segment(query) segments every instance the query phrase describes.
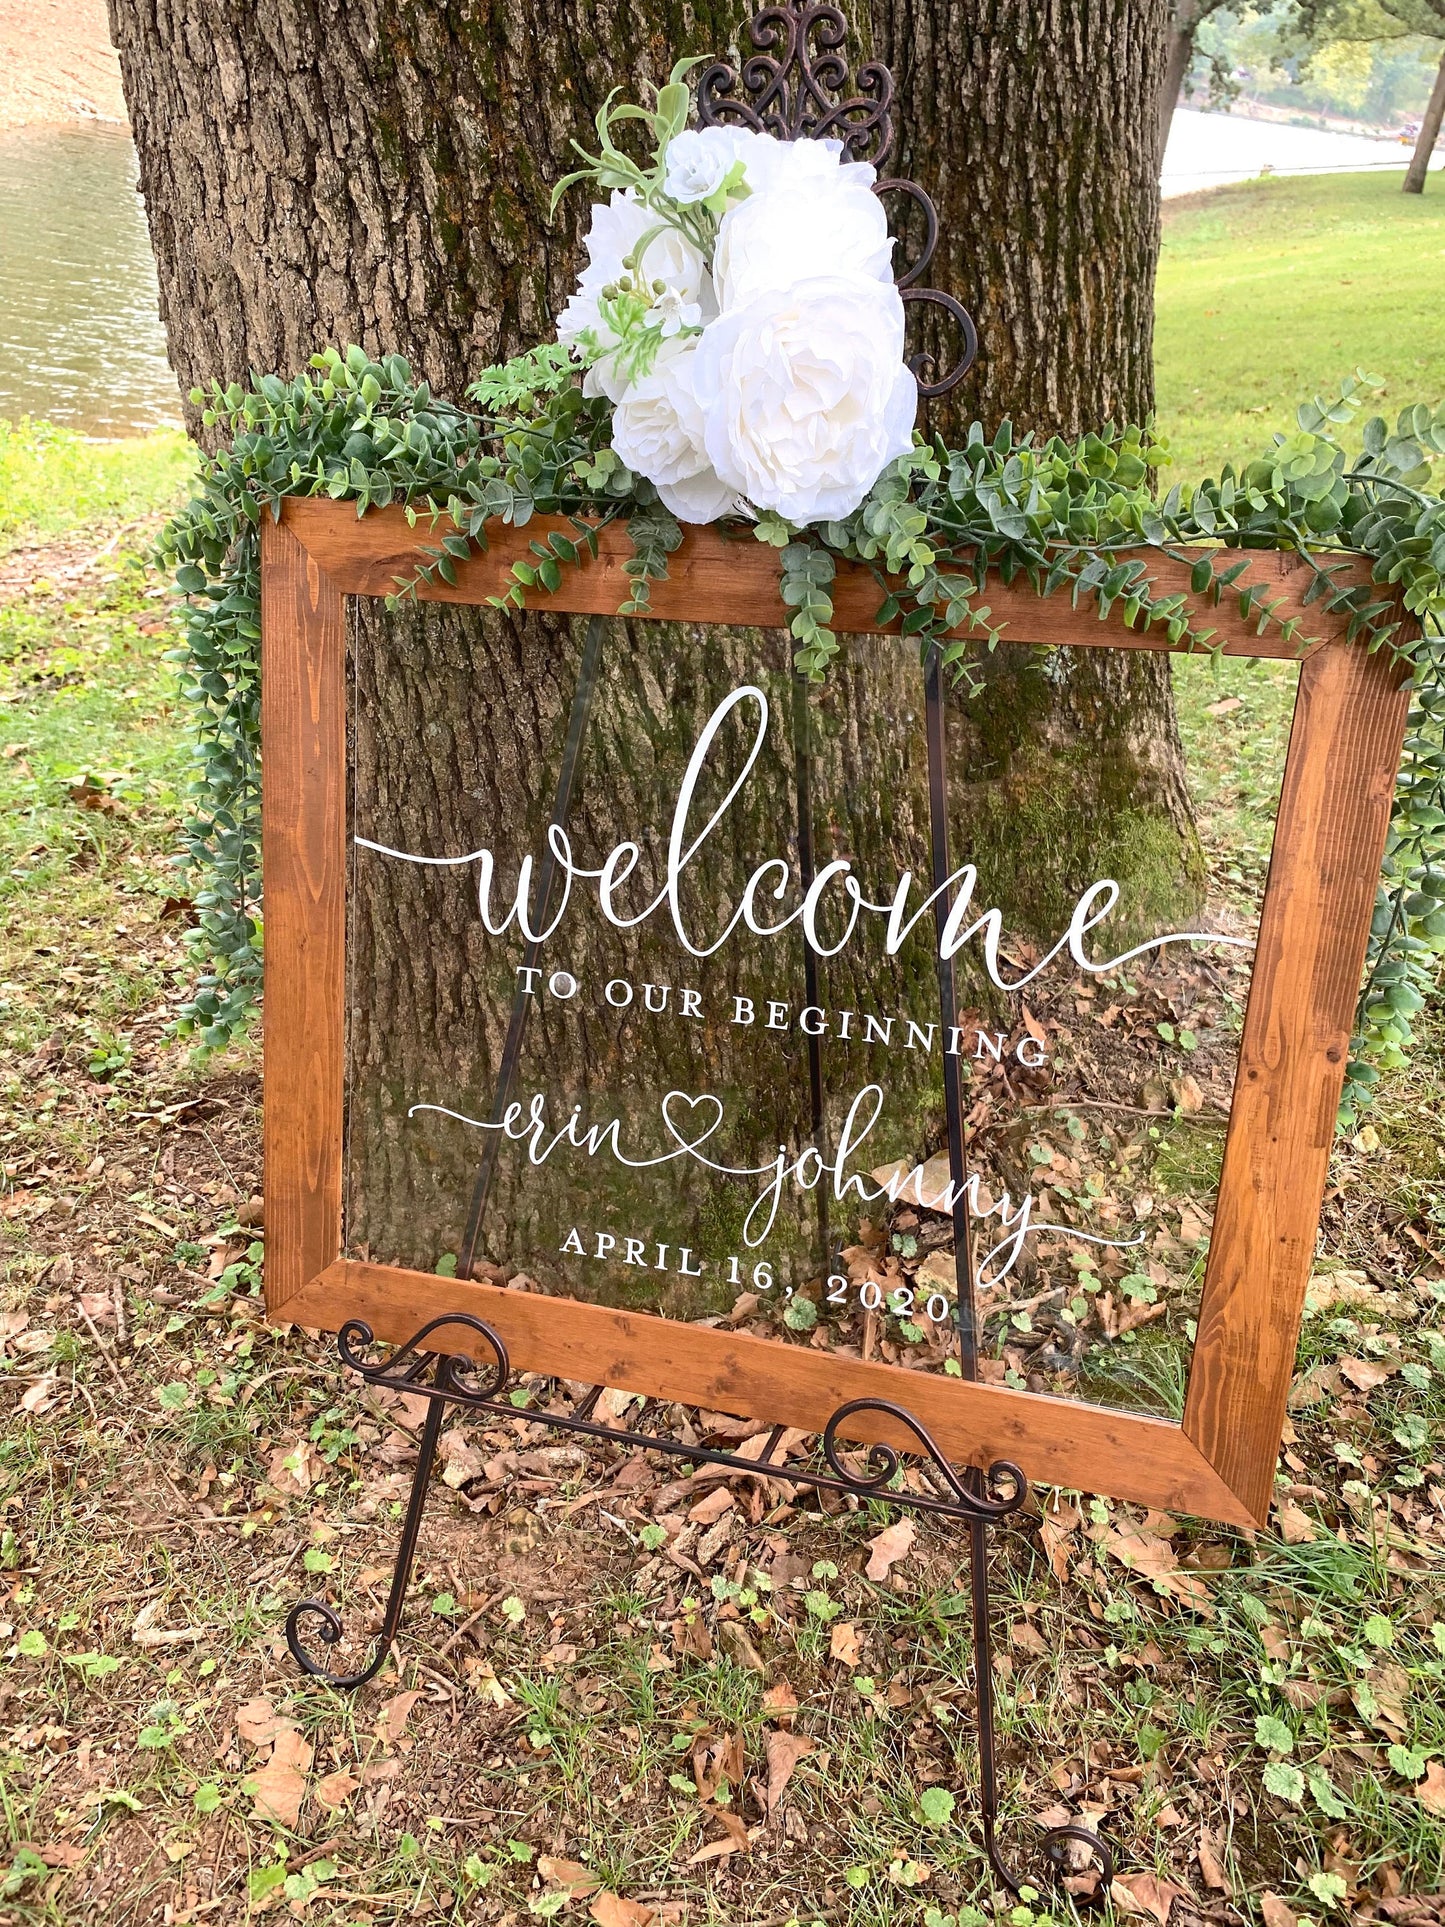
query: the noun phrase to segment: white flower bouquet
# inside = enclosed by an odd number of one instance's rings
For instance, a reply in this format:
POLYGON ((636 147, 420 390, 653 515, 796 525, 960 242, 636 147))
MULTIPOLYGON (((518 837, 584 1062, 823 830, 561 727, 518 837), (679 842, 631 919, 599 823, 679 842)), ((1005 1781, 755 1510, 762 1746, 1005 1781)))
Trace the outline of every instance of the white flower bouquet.
POLYGON ((726 515, 771 514, 795 526, 840 520, 858 508, 888 466, 912 449, 919 389, 903 358, 904 310, 892 277, 892 248, 871 165, 845 161, 839 140, 785 140, 735 127, 686 128, 690 98, 683 61, 659 91, 654 112, 609 101, 596 118, 602 150, 556 189, 585 179, 608 195, 592 209, 586 269, 559 319, 558 339, 585 369, 584 392, 610 401, 616 457, 655 486, 664 506, 683 523, 708 523, 726 515), (642 168, 614 144, 611 128, 621 119, 643 120, 654 135, 653 164, 642 168))

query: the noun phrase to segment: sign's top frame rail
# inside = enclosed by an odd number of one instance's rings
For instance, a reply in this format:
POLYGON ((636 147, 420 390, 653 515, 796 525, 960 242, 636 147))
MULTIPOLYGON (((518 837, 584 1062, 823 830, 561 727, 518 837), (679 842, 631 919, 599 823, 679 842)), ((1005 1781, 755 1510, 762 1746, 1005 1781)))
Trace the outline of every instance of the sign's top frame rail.
MULTIPOLYGON (((1140 548, 1156 590, 1184 593, 1201 626, 1215 631, 1210 646, 1230 656, 1297 661, 1346 638, 1347 612, 1330 612, 1324 598, 1304 600, 1316 578, 1309 561, 1291 552, 1189 548, 1168 552, 1140 548), (1201 555, 1247 560, 1248 568, 1218 604, 1190 589, 1191 570, 1201 555), (1260 615, 1240 613, 1239 590, 1263 588, 1275 610, 1260 634, 1260 615), (1285 641, 1280 624, 1297 616, 1304 640, 1285 641)), ((689 529, 669 561, 669 576, 652 584, 648 619, 741 627, 786 628, 791 614, 780 597, 778 555, 745 532, 734 536, 710 527, 689 529)), ((292 497, 282 505, 281 521, 344 595, 386 597, 411 580, 440 542, 423 519, 411 524, 403 508, 372 509, 359 519, 351 504, 292 497)), ((1162 629, 1127 628, 1120 603, 1101 621, 1089 598, 1076 609, 1064 592, 1042 597, 1029 582, 991 578, 986 597, 993 621, 1006 623, 1001 641, 1010 645, 1125 648, 1167 653, 1187 651, 1189 643, 1171 644, 1162 629)), ((510 587, 512 563, 536 559, 529 545, 556 533, 575 539, 576 527, 566 518, 536 516, 522 528, 489 523, 486 550, 456 564, 456 584, 419 582, 419 599, 482 607, 510 587)), ((537 592, 533 606, 553 613, 615 616, 633 591, 624 566, 634 553, 624 524, 613 522, 598 531, 598 555, 564 568, 556 593, 537 592)), ((840 559, 833 585, 834 630, 848 634, 896 633, 900 624, 878 622, 883 591, 872 569, 840 559)), ((1370 559, 1344 554, 1330 564, 1340 588, 1370 581, 1370 559)))

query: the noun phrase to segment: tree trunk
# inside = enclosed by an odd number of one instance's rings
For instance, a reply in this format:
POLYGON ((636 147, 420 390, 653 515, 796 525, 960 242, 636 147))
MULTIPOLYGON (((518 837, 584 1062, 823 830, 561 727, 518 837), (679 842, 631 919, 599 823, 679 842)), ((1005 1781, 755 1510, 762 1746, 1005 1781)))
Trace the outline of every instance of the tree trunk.
MULTIPOLYGON (((646 5, 505 0, 483 12, 457 0, 276 0, 110 0, 160 279, 162 316, 181 389, 254 370, 292 371, 330 342, 403 353, 436 389, 456 396, 484 364, 547 336, 574 275, 586 197, 574 193, 550 221, 548 196, 610 88, 635 96, 681 54, 737 47, 738 0, 646 5)), ((1085 9, 1028 0, 875 0, 864 34, 897 76, 903 140, 894 166, 936 194, 945 237, 930 277, 974 312, 984 349, 959 401, 937 424, 954 432, 969 413, 1069 435, 1152 407, 1152 291, 1157 241, 1154 126, 1137 108, 1157 88, 1165 0, 1101 0, 1085 9)), ((1004 650, 988 662, 985 698, 956 713, 955 849, 980 865, 980 904, 1007 900, 1013 925, 1058 934, 1081 887, 1107 873, 1153 925, 1198 894, 1198 859, 1164 657, 1088 649, 1069 661, 1004 650)), ((474 879, 358 860, 352 888, 348 1236, 353 1248, 427 1264, 459 1244, 460 1171, 477 1147, 427 1119, 421 1158, 405 1113, 420 1091, 476 1117, 496 1090, 512 975, 478 939, 474 879)), ((541 843, 579 663, 580 633, 557 618, 423 608, 389 615, 373 604, 354 616, 356 828, 407 850, 494 848, 507 821, 511 860, 541 843)), ((785 644, 613 625, 581 773, 576 831, 592 862, 664 807, 662 766, 750 664, 788 710, 785 644)), ((874 872, 928 868, 917 659, 899 644, 857 650, 818 707, 825 834, 874 872)), ((598 1009, 572 1027, 543 1010, 528 1032, 522 1071, 574 1091, 593 1052, 650 1052, 646 1087, 690 1089, 687 1033, 598 1009)), ((715 903, 732 904, 760 855, 796 853, 790 748, 771 739, 752 794, 710 856, 715 903)), ((764 1143, 807 1137, 806 1077, 788 1076, 752 1123, 764 1143)), ((709 1035, 723 1087, 743 1089, 755 1032, 709 1035)), ((876 956, 884 991, 902 1007, 918 1005, 917 959, 876 956)), ((509 1214, 543 1225, 553 1202, 536 1187, 501 1198, 509 1214)), ((730 995, 765 987, 761 956, 747 951, 733 967, 730 995)), ((636 982, 667 961, 641 940, 625 961, 636 982)), ((838 962, 824 986, 836 1001, 866 994, 838 962)), ((920 1078, 917 1112, 932 1132, 937 1079, 920 1078)), ((679 1280, 677 1309, 698 1310, 679 1280)))
POLYGON ((1429 165, 1445 119, 1445 49, 1442 49, 1440 64, 1422 122, 1421 129, 1403 184, 1404 193, 1423 194, 1429 165))
POLYGON ((1200 0, 1174 0, 1167 26, 1163 72, 1159 90, 1159 123, 1156 159, 1159 168, 1163 166, 1171 124, 1193 57, 1197 32, 1203 9, 1200 0))

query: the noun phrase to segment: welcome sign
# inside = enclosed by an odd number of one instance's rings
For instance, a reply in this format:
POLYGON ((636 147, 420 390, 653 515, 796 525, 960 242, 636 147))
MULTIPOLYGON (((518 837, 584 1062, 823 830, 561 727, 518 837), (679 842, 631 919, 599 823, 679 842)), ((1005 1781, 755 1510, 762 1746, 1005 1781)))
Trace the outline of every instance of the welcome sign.
MULTIPOLYGON (((501 704, 467 653, 427 665, 428 697, 453 733, 461 781, 445 796, 420 781, 394 726, 407 665, 358 648, 348 668, 342 595, 384 593, 418 545, 402 518, 294 502, 265 534, 268 1291, 287 1317, 333 1326, 354 1315, 395 1340, 450 1309, 493 1323, 523 1367, 815 1428, 849 1396, 885 1396, 914 1410, 959 1457, 1014 1457, 1034 1476, 1238 1520, 1265 1512, 1404 712, 1393 674, 1378 660, 1328 634, 1306 655, 1267 895, 1244 889, 1184 920, 1123 892, 1105 864, 1061 883, 1051 850, 1001 835, 997 774, 979 766, 967 712, 901 637, 862 636, 817 688, 795 681, 781 622, 773 560, 705 533, 690 536, 653 596, 657 616, 724 622, 681 652, 652 623, 582 622, 528 704, 501 704)), ((1020 589, 1006 635, 1076 646, 1141 646, 1133 633, 1042 604, 1020 589)), ((553 606, 599 613, 618 606, 621 559, 604 541, 599 559, 566 576, 553 606)), ((481 603, 506 576, 509 530, 440 596, 481 603)), ((839 627, 875 630, 876 584, 839 581, 839 627)), ((1216 620, 1232 652, 1284 653, 1223 613, 1216 620)))
MULTIPOLYGON (((1051 1257, 1062 1279, 1140 1277, 1150 1233, 1090 1211, 1088 1187, 1000 1170, 999 1135, 1088 1095, 1076 1033, 1113 1007, 1097 984, 1134 1004, 1205 956, 1227 971, 1253 937, 1214 929, 1145 934, 1111 878, 1089 882, 1057 937, 1026 936, 1007 902, 987 902, 950 785, 949 708, 902 639, 876 642, 839 688, 795 683, 763 642, 739 684, 726 657, 711 676, 675 672, 653 639, 595 625, 532 797, 554 799, 544 829, 525 805, 481 828, 493 841, 472 846, 466 807, 435 823, 425 849, 398 846, 359 769, 353 863, 366 882, 353 898, 453 949, 472 995, 452 997, 448 967, 384 988, 353 979, 366 1072, 351 1077, 349 1241, 392 1263, 503 1271, 516 1286, 685 1319, 715 1316, 785 1335, 864 1341, 931 1368, 958 1359, 958 1312, 1028 1275, 1034 1292, 1051 1257), (948 1104, 990 1087, 1000 1101, 957 1175, 948 1167, 948 1104), (402 1209, 378 1199, 373 1140, 405 1146, 402 1209), (859 741, 861 704, 886 713, 889 752, 859 741), (931 808, 955 854, 942 878, 935 873, 931 808), (930 770, 927 718, 935 705, 942 751, 930 770)), ((1139 1054, 1096 1096, 1132 1104, 1159 1049, 1139 1054)), ((1242 995, 1210 1012, 1235 1025, 1234 1046, 1242 995)), ((1023 850, 1026 865, 1047 869, 1048 852, 1023 850)))

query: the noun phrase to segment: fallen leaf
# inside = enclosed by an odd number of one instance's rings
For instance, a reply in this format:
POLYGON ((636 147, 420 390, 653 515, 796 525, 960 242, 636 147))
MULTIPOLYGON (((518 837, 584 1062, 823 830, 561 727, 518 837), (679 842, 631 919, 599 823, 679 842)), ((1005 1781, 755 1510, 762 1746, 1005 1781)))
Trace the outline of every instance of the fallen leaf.
POLYGON ((655 1910, 604 1889, 596 1894, 589 1908, 590 1918, 601 1927, 649 1927, 655 1916, 655 1910))
POLYGON ((1011 1643, 1020 1650, 1036 1655, 1042 1655, 1048 1652, 1049 1648, 1046 1640, 1032 1624, 1025 1620, 1009 1626, 1009 1635, 1011 1643))
POLYGON ((861 1644, 856 1625, 851 1622, 839 1621, 833 1625, 830 1635, 830 1656, 852 1669, 858 1664, 861 1656, 861 1644))
POLYGON ((1445 1817, 1445 1767, 1437 1760, 1431 1760, 1427 1765, 1425 1777, 1415 1789, 1417 1799, 1428 1812, 1440 1817, 1445 1817))
POLYGON ((457 1425, 443 1433, 438 1442, 438 1451, 443 1463, 442 1481, 453 1489, 459 1489, 472 1480, 482 1480, 485 1476, 485 1457, 469 1440, 464 1429, 457 1425))
POLYGON ((1110 1895, 1126 1912, 1151 1915, 1162 1927, 1166 1927, 1172 1905, 1176 1899, 1191 1899, 1188 1890, 1148 1872, 1116 1876, 1111 1884, 1110 1895))
POLYGON ((687 1865, 696 1865, 715 1859, 727 1857, 736 1852, 747 1851, 751 1843, 746 1827, 740 1817, 724 1809, 710 1809, 711 1817, 719 1821, 725 1829, 723 1837, 706 1845, 689 1859, 687 1865))
MULTIPOLYGON (((946 1198, 950 1187, 951 1171, 949 1156, 945 1151, 933 1157, 920 1167, 910 1161, 900 1160, 873 1171, 870 1175, 875 1183, 886 1186, 910 1173, 907 1182, 900 1185, 895 1195, 898 1202, 947 1213, 946 1198)), ((846 1262, 856 1248, 850 1247, 843 1254, 846 1262)))
POLYGON ((263 1697, 254 1697, 238 1707, 236 1714, 237 1733, 241 1739, 254 1746, 273 1743, 281 1722, 271 1702, 263 1697))
POLYGON ((277 1732, 272 1755, 266 1765, 256 1771, 245 1783, 254 1798, 253 1817, 271 1819, 293 1830, 299 1823, 300 1808, 306 1793, 306 1771, 313 1757, 312 1749, 294 1726, 284 1722, 277 1732))
POLYGON ((1267 1890, 1261 1896, 1260 1905, 1265 1927, 1298 1927, 1298 1917, 1279 1896, 1267 1890))
POLYGON ((1208 1592, 1204 1582, 1180 1570, 1178 1557, 1168 1540, 1127 1523, 1123 1528, 1110 1528, 1101 1534, 1100 1545, 1129 1570, 1154 1581, 1177 1598, 1196 1607, 1208 1609, 1208 1592))
POLYGON ((578 1899, 597 1893, 601 1884, 596 1875, 581 1863, 543 1855, 537 1862, 537 1870, 542 1879, 551 1887, 564 1890, 573 1898, 578 1899))
POLYGON ((1403 1705, 1411 1690, 1410 1674, 1402 1667, 1392 1663, 1382 1663, 1371 1668, 1363 1683, 1373 1698, 1376 1711, 1372 1712, 1356 1701, 1357 1709, 1366 1720, 1378 1728, 1383 1723, 1403 1734, 1411 1723, 1403 1705))
POLYGON ((735 1503, 733 1494, 724 1486, 718 1486, 690 1509, 688 1517, 697 1524, 707 1526, 713 1525, 726 1513, 732 1509, 735 1503))
POLYGON ((343 1771, 337 1771, 319 1780, 314 1789, 316 1799, 324 1807, 332 1811, 340 1809, 356 1789, 359 1783, 353 1776, 343 1771))
POLYGON ((734 1664, 763 1676, 767 1670, 766 1664, 746 1628, 740 1621, 724 1620, 718 1626, 718 1643, 734 1664))
POLYGON ((1205 713, 1212 716, 1219 717, 1227 716, 1238 710, 1243 706, 1242 699, 1232 696, 1222 698, 1205 708, 1205 713))
POLYGON ((36 1852, 49 1868, 74 1868, 85 1860, 85 1848, 71 1843, 56 1842, 29 1849, 36 1852))
POLYGON ((867 1578, 876 1582, 885 1579, 894 1564, 909 1554, 916 1538, 916 1527, 912 1518, 904 1518, 885 1528, 869 1541, 870 1556, 865 1569, 867 1578))
POLYGON ((383 1704, 379 1711, 376 1724, 378 1730, 387 1741, 394 1743, 403 1733, 412 1708, 425 1696, 421 1690, 411 1690, 397 1695, 383 1704))
POLYGON ((1058 1579, 1067 1580, 1070 1568, 1069 1554, 1073 1535, 1081 1522, 1081 1513, 1073 1505, 1060 1502, 1055 1495, 1043 1508, 1040 1519, 1040 1530, 1051 1568, 1058 1579))
POLYGON ((29 1414, 39 1415, 49 1410, 57 1401, 57 1375, 50 1374, 34 1382, 19 1400, 19 1409, 29 1414))
POLYGON ((796 1714, 799 1704, 795 1691, 786 1679, 781 1679, 762 1695, 762 1706, 766 1714, 783 1725, 790 1725, 796 1714))
POLYGON ((1203 1108, 1204 1094, 1200 1085, 1192 1075, 1185 1073, 1174 1083, 1173 1092, 1176 1104, 1181 1112, 1187 1115, 1198 1113, 1203 1108))
POLYGON ((771 1816, 781 1795, 799 1762, 815 1750, 815 1742, 806 1736, 778 1729, 767 1735, 766 1750, 768 1774, 764 1805, 771 1816))
POLYGON ((671 1629, 674 1653, 681 1657, 691 1657, 706 1661, 713 1657, 713 1641, 707 1626, 699 1615, 673 1621, 671 1629))
POLYGON ((1276 1518, 1279 1532, 1286 1544, 1296 1545, 1312 1542, 1318 1535, 1318 1529, 1312 1519, 1297 1505, 1287 1503, 1277 1507, 1276 1518))
POLYGON ((304 1496, 308 1492, 319 1467, 324 1468, 325 1462, 311 1447, 306 1439, 294 1438, 277 1446, 271 1454, 267 1469, 267 1483, 284 1497, 304 1496))
POLYGON ((1396 1366, 1360 1358, 1349 1357, 1339 1360, 1339 1372, 1359 1390, 1367 1393, 1385 1383, 1395 1373, 1396 1366))
POLYGON ((1206 1828, 1201 1828, 1198 1849, 1198 1857, 1202 1876, 1207 1887, 1226 1893, 1231 1892, 1231 1885, 1223 1864, 1216 1851, 1210 1831, 1206 1828))

